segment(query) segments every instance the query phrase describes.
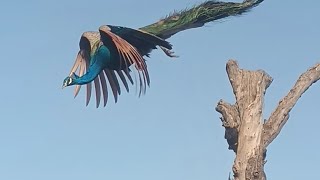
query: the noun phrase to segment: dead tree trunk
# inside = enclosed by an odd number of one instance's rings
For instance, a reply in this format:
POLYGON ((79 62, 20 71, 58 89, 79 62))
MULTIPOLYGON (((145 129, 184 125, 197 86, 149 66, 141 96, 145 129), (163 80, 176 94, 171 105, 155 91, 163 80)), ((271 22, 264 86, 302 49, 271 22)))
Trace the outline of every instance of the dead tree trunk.
POLYGON ((316 65, 301 75, 295 85, 290 91, 287 96, 280 101, 278 106, 267 121, 264 121, 262 117, 264 97, 266 90, 272 82, 272 78, 265 72, 261 70, 255 71, 251 71, 239 69, 237 62, 231 59, 227 64, 226 70, 236 99, 236 104, 232 105, 222 100, 219 101, 216 110, 222 115, 221 119, 222 123, 225 128, 225 137, 229 145, 229 149, 235 152, 236 156, 232 170, 233 170, 235 180, 265 180, 266 176, 264 172, 264 167, 267 147, 277 136, 280 132, 283 126, 289 118, 289 113, 303 93, 314 83, 320 79, 320 64, 316 65))

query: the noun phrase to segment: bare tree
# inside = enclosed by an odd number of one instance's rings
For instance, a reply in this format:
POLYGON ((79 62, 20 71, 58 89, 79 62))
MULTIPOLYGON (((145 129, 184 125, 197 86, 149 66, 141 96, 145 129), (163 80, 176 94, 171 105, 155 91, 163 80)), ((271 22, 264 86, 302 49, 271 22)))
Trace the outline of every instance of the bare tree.
POLYGON ((280 132, 282 128, 289 118, 289 113, 303 93, 314 83, 320 79, 320 64, 317 64, 308 70, 299 77, 296 83, 286 96, 281 100, 267 121, 262 118, 264 97, 266 90, 272 82, 272 77, 262 70, 252 71, 240 69, 236 61, 230 60, 227 64, 226 69, 236 100, 236 104, 232 105, 222 100, 218 102, 216 109, 222 115, 221 119, 222 123, 225 128, 225 138, 229 145, 229 149, 235 152, 236 156, 232 170, 233 170, 235 180, 266 180, 266 175, 264 171, 264 167, 267 147, 277 136, 280 132))

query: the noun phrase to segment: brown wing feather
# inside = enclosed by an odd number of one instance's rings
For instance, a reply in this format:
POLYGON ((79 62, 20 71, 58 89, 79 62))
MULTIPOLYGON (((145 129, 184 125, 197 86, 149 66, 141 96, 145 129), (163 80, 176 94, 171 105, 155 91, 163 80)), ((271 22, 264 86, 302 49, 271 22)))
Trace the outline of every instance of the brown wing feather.
MULTIPOLYGON (((72 68, 71 69, 69 76, 72 76, 73 73, 77 74, 77 71, 80 77, 86 72, 87 72, 89 66, 90 60, 91 47, 93 43, 95 38, 97 38, 98 35, 99 37, 99 33, 95 32, 86 32, 82 34, 79 45, 80 47, 80 49, 78 53, 74 64, 72 68)), ((88 83, 87 86, 87 97, 86 104, 87 106, 89 102, 91 97, 91 83, 88 83)), ((75 88, 74 93, 75 97, 77 96, 79 92, 81 87, 80 85, 76 85, 75 88)))
MULTIPOLYGON (((71 69, 70 74, 69 72, 69 76, 72 76, 73 73, 77 71, 79 67, 81 67, 82 60, 82 56, 80 51, 79 51, 76 58, 75 62, 72 68, 71 69)), ((75 88, 74 93, 74 97, 76 97, 80 89, 80 86, 77 85, 75 88)))
POLYGON ((138 74, 140 84, 139 93, 139 97, 140 97, 142 93, 143 85, 141 78, 141 75, 139 71, 138 74))
MULTIPOLYGON (((83 72, 86 72, 86 67, 87 69, 86 64, 86 63, 82 58, 81 61, 79 65, 79 76, 81 76, 85 73, 83 72)), ((75 98, 77 96, 79 92, 81 87, 80 85, 76 85, 74 95, 75 98)))
POLYGON ((70 77, 74 72, 78 71, 77 70, 80 65, 81 60, 82 58, 82 54, 81 56, 80 50, 78 53, 74 64, 73 67, 72 67, 70 72, 69 75, 70 77))

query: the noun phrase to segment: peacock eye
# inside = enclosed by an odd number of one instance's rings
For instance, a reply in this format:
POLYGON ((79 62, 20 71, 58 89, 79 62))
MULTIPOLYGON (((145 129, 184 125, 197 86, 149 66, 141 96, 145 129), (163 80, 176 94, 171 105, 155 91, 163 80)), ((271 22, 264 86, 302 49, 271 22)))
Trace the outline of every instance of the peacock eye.
POLYGON ((72 78, 69 78, 68 83, 69 84, 73 83, 72 82, 72 78))

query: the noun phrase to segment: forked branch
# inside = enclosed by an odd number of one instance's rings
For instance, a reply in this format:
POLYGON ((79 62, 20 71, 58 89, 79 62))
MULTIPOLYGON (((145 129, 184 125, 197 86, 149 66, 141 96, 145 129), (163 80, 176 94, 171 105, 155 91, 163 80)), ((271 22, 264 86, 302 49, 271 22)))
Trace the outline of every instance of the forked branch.
POLYGON ((279 104, 272 114, 271 115, 268 120, 264 125, 264 139, 263 139, 265 147, 267 147, 277 136, 280 132, 285 123, 288 121, 289 117, 289 113, 294 106, 305 91, 316 82, 320 79, 320 64, 316 64, 316 65, 307 70, 306 72, 301 75, 294 86, 285 97, 281 100, 280 100, 279 104))

